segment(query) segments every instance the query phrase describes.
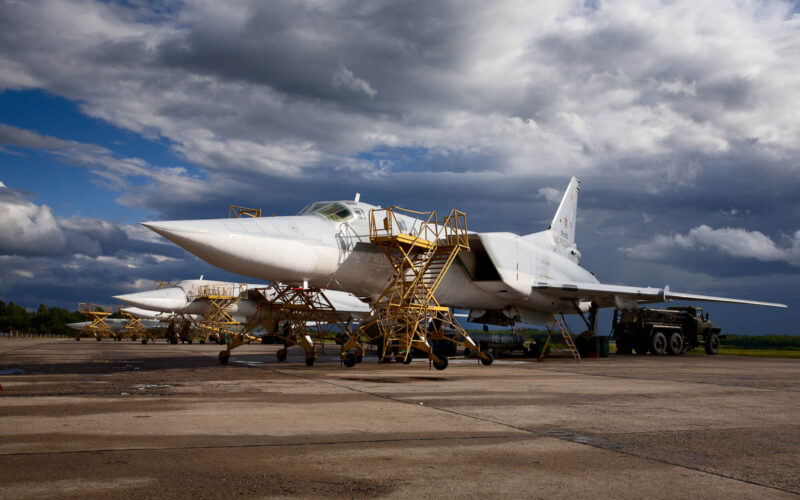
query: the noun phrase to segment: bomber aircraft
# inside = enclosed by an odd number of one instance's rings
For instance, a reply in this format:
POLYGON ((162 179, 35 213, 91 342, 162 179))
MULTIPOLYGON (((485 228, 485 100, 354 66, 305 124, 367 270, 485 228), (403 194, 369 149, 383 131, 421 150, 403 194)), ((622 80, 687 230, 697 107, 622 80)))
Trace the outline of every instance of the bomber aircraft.
MULTIPOLYGON (((142 310, 167 314, 190 315, 195 319, 203 316, 211 309, 211 304, 206 295, 208 291, 227 296, 242 294, 244 298, 230 306, 226 311, 237 322, 246 323, 256 315, 259 305, 264 299, 263 294, 272 295, 266 284, 245 284, 198 279, 180 281, 175 286, 127 294, 117 295, 113 298, 142 310)), ((360 319, 370 312, 370 306, 350 293, 332 290, 325 293, 336 311, 338 320, 346 321, 352 318, 360 319)), ((141 316, 142 312, 137 313, 141 316)))
MULTIPOLYGON (((549 229, 522 236, 507 232, 469 232, 469 250, 460 252, 435 293, 441 306, 470 310, 470 322, 508 326, 517 323, 550 326, 554 314, 580 313, 590 332, 597 333, 597 309, 605 307, 632 309, 641 304, 668 302, 672 300, 704 301, 787 307, 783 304, 677 292, 668 288, 640 287, 600 283, 592 273, 580 266, 581 255, 575 242, 576 215, 580 181, 572 176, 549 229)), ((295 216, 146 222, 142 224, 205 261, 228 271, 255 278, 346 291, 369 300, 378 298, 395 271, 378 247, 370 243, 369 210, 381 208, 362 202, 357 194, 354 201, 326 201, 312 203, 295 216)), ((424 221, 402 215, 399 225, 402 232, 413 236, 421 232, 424 221)))
MULTIPOLYGON (((113 296, 119 300, 135 307, 124 309, 138 316, 147 316, 167 321, 177 321, 181 323, 180 337, 189 339, 190 322, 200 326, 208 319, 221 314, 227 315, 236 325, 226 324, 226 330, 238 336, 245 334, 249 338, 265 336, 276 336, 284 340, 284 348, 275 353, 279 361, 285 361, 287 353, 286 349, 294 344, 301 345, 306 351, 306 364, 313 365, 316 355, 313 338, 308 333, 314 330, 325 337, 331 334, 336 325, 349 325, 366 317, 370 312, 370 306, 350 293, 330 289, 321 294, 275 283, 271 285, 224 282, 205 280, 198 280, 182 280, 174 286, 140 292, 113 296), (300 312, 277 312, 280 308, 273 305, 299 301, 301 306, 317 305, 317 309, 300 312), (229 302, 219 301, 219 297, 237 297, 229 302), (259 336, 255 330, 266 327, 267 332, 259 336)), ((220 353, 219 362, 226 364, 237 342, 227 342, 228 349, 220 353)), ((217 326, 208 324, 215 331, 219 331, 217 326)))

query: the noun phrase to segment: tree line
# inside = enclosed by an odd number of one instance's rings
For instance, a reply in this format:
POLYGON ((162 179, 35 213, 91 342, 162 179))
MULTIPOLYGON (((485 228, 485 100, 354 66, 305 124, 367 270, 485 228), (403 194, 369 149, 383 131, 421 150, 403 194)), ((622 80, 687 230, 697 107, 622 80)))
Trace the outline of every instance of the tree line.
POLYGON ((38 310, 34 312, 29 311, 25 308, 17 305, 12 302, 6 303, 0 300, 0 332, 7 332, 14 331, 23 333, 46 334, 67 334, 70 330, 64 325, 71 323, 86 321, 87 319, 84 315, 76 311, 69 311, 58 307, 48 308, 44 305, 40 305, 38 310))

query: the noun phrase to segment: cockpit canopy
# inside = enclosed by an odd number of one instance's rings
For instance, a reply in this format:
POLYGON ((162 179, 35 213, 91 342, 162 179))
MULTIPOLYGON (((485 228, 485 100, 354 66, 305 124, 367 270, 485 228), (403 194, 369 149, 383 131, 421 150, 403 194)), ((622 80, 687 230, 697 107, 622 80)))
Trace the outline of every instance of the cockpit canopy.
POLYGON ((365 215, 361 208, 351 207, 351 203, 345 202, 316 202, 309 205, 300 211, 297 215, 306 215, 315 214, 320 215, 334 222, 346 222, 356 217, 364 219, 365 215))

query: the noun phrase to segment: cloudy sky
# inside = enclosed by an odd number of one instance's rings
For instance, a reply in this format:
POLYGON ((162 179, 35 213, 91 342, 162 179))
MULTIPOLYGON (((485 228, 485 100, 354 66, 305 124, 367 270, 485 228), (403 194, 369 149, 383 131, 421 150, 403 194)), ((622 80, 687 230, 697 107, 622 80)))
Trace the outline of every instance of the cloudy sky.
POLYGON ((582 179, 577 238, 584 265, 605 282, 670 287, 674 290, 785 302, 788 312, 737 306, 708 306, 730 333, 796 333, 800 303, 800 9, 796 2, 768 1, 563 2, 481 1, 172 1, 0 0, 0 271, 0 299, 36 308, 40 303, 74 309, 78 301, 110 302, 110 294, 147 288, 152 280, 189 278, 242 279, 212 268, 137 225, 142 220, 224 217, 231 202, 289 216, 313 200, 350 198, 358 191, 366 202, 410 207, 466 210, 471 230, 528 233, 545 229, 572 174, 582 179))

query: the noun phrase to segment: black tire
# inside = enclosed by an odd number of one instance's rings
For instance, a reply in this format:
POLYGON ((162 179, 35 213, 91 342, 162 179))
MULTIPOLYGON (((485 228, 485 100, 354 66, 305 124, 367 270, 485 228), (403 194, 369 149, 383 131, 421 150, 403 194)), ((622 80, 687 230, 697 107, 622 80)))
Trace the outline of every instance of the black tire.
POLYGON ((484 366, 488 366, 492 364, 494 359, 494 357, 489 353, 484 353, 486 357, 480 357, 480 361, 484 366))
POLYGON ((442 370, 446 369, 449 363, 447 357, 442 355, 443 356, 438 356, 438 361, 434 361, 433 364, 434 368, 441 371, 442 370))
POLYGON ((356 355, 355 357, 356 363, 361 363, 363 360, 363 355, 356 355))
POLYGON ((287 356, 287 350, 284 348, 276 352, 276 356, 278 360, 278 361, 283 362, 286 360, 287 356))
POLYGON ((672 355, 680 355, 683 351, 683 338, 680 332, 674 332, 669 335, 666 348, 667 354, 672 355))
POLYGON ((403 360, 403 364, 410 364, 413 360, 413 354, 412 352, 408 352, 406 357, 403 360))
POLYGON ((148 339, 142 339, 141 342, 142 345, 146 345, 148 341, 146 340, 148 339))
POLYGON ((192 344, 193 342, 193 340, 192 339, 188 339, 187 342, 188 344, 192 344))
POLYGON ((661 332, 655 332, 652 336, 650 342, 650 353, 657 355, 661 355, 665 354, 667 345, 667 340, 665 335, 661 332))
POLYGON ((643 338, 634 343, 633 348, 637 355, 644 355, 648 353, 650 349, 649 344, 649 338, 643 338))
POLYGON ((356 356, 352 353, 346 353, 342 359, 343 363, 346 367, 351 368, 355 366, 356 362, 356 356))
POLYGON ((314 365, 315 359, 314 357, 306 357, 305 361, 306 365, 310 367, 314 365))
POLYGON ((706 339, 704 347, 706 354, 711 355, 717 355, 719 351, 720 341, 718 334, 712 334, 706 339))
POLYGON ((200 340, 199 341, 200 344, 205 344, 206 340, 205 342, 205 339, 202 339, 200 340))
POLYGON ((218 356, 218 361, 219 359, 220 364, 224 365, 228 364, 230 356, 230 354, 226 351, 221 351, 218 356))
POLYGON ((96 337, 96 341, 100 342, 101 341, 101 337, 96 337))

